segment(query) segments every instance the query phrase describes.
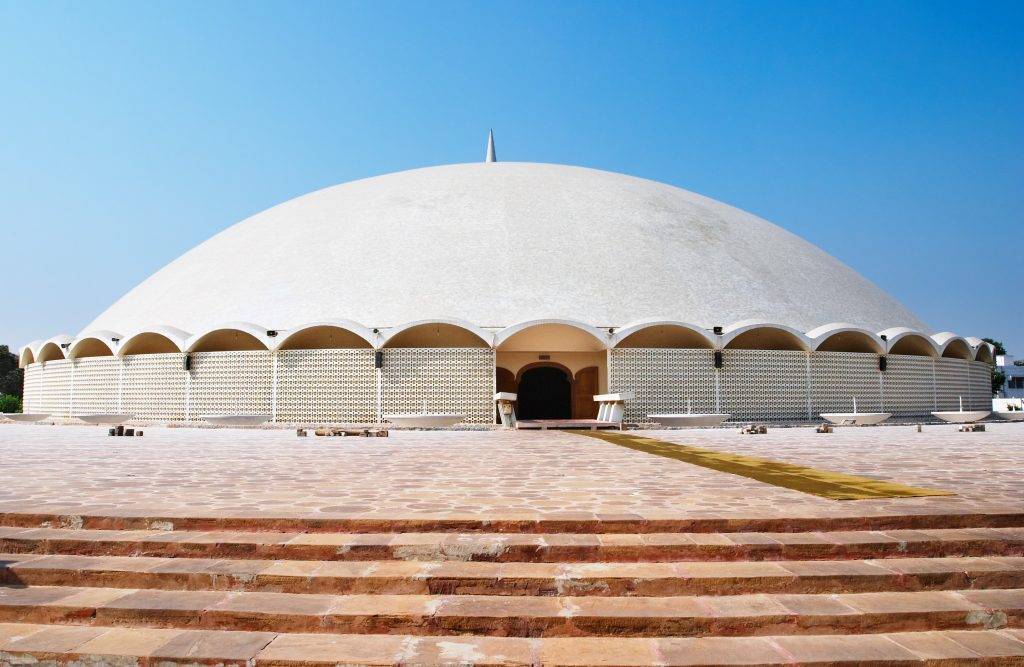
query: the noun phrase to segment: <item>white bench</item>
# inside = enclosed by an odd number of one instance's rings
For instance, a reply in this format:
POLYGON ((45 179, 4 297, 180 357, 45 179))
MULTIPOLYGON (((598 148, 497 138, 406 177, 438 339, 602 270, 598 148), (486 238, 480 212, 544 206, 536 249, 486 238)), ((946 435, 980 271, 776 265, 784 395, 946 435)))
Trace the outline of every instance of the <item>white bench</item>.
POLYGON ((621 424, 624 418, 625 406, 625 402, 635 398, 635 392, 629 391, 614 393, 593 396, 593 400, 599 404, 599 408, 596 420, 621 424))

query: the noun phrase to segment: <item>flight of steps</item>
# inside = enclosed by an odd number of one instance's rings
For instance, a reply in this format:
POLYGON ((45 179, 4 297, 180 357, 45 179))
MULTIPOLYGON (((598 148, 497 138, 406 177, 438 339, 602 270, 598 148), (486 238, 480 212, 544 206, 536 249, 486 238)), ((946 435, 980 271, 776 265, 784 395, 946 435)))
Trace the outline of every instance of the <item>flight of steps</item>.
POLYGON ((0 664, 164 665, 511 664, 592 665, 857 663, 862 664, 1024 664, 1024 515, 907 516, 845 519, 644 521, 627 517, 540 522, 480 519, 425 522, 379 519, 330 522, 299 519, 183 519, 0 514, 0 664))

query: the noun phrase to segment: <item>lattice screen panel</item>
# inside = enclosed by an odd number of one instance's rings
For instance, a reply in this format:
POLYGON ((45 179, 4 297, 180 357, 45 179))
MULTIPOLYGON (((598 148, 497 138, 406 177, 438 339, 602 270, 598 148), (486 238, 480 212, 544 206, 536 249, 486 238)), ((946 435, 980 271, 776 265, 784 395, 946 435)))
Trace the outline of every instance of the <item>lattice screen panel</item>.
POLYGON ((646 421, 648 415, 686 412, 688 398, 693 412, 715 412, 715 373, 712 350, 655 348, 617 348, 610 351, 610 392, 634 391, 637 399, 627 402, 625 420, 630 421, 646 421))
POLYGON ((105 413, 109 414, 118 412, 118 401, 120 366, 120 360, 110 355, 109 357, 90 357, 71 361, 74 367, 71 412, 74 416, 105 413))
POLYGON ((732 415, 734 420, 808 420, 807 354, 799 351, 749 350, 724 350, 721 374, 721 410, 732 415))
POLYGON ((40 395, 40 385, 42 374, 42 366, 38 363, 33 363, 26 366, 24 370, 23 397, 23 412, 28 413, 41 413, 41 408, 39 407, 40 395))
MULTIPOLYGON (((992 393, 991 382, 992 366, 986 362, 972 361, 968 362, 970 391, 971 398, 970 403, 970 410, 992 410, 992 393)), ((965 409, 967 409, 966 398, 965 400, 965 409)))
POLYGON ((384 350, 382 374, 382 398, 384 414, 418 413, 422 411, 465 415, 468 423, 494 423, 493 395, 495 372, 495 353, 492 349, 469 348, 394 348, 384 350))
POLYGON ((272 364, 271 355, 267 350, 251 351, 206 352, 192 354, 192 363, 188 420, 199 421, 210 415, 272 415, 272 364))
POLYGON ((365 423, 377 421, 376 374, 374 366, 374 351, 370 349, 315 349, 282 351, 278 353, 277 392, 277 421, 326 423, 337 422, 365 423))
POLYGON ((935 360, 936 384, 936 401, 938 410, 958 410, 960 406, 960 398, 963 398, 964 410, 971 403, 968 360, 949 358, 940 358, 935 360))
POLYGON ((887 358, 887 369, 883 374, 883 411, 892 413, 896 416, 928 416, 935 407, 934 360, 930 357, 890 354, 887 358))
POLYGON ((857 402, 857 411, 862 412, 880 412, 882 407, 881 384, 878 356, 874 354, 843 352, 813 352, 811 356, 811 386, 812 418, 823 412, 852 412, 854 396, 857 402))
POLYGON ((185 420, 186 384, 186 372, 183 367, 184 355, 179 353, 130 355, 122 358, 123 365, 121 391, 121 411, 141 419, 180 421, 185 420))
POLYGON ((40 364, 39 376, 37 383, 37 397, 33 401, 33 411, 59 417, 70 417, 70 404, 72 384, 72 360, 54 360, 40 364))

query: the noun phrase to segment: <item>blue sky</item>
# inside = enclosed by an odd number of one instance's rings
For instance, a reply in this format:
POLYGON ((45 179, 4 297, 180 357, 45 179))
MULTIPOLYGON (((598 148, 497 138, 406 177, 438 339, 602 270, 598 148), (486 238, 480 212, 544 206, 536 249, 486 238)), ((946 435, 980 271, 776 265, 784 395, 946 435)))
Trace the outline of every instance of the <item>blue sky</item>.
POLYGON ((716 2, 298 3, 236 2, 58 3, 0 0, 0 211, 6 283, 0 339, 14 346, 62 332, 75 333, 123 293, 185 250, 244 217, 303 193, 347 180, 426 165, 481 160, 487 128, 495 128, 499 159, 575 164, 634 174, 684 187, 756 213, 816 243, 899 298, 937 330, 1000 338, 1024 357, 1021 243, 1024 203, 1024 4, 963 2, 716 2))

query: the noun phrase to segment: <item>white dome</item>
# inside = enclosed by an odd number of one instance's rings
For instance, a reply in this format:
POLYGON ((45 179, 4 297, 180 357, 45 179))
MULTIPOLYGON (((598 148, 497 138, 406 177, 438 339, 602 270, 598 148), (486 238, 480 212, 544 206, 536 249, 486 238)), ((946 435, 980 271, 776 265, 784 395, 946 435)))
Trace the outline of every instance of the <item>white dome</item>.
POLYGON ((432 318, 458 318, 489 328, 546 317, 574 319, 597 326, 618 326, 648 318, 686 321, 707 327, 752 319, 782 324, 806 331, 828 322, 844 321, 876 331, 896 326, 925 330, 925 325, 895 299, 825 252, 786 231, 751 214, 676 187, 624 175, 570 166, 509 162, 452 165, 407 171, 338 185, 291 200, 234 225, 181 256, 129 292, 84 329, 126 332, 164 324, 195 333, 228 321, 245 321, 276 329, 289 329, 311 322, 346 318, 381 328, 432 318))

